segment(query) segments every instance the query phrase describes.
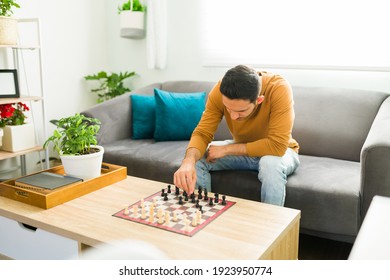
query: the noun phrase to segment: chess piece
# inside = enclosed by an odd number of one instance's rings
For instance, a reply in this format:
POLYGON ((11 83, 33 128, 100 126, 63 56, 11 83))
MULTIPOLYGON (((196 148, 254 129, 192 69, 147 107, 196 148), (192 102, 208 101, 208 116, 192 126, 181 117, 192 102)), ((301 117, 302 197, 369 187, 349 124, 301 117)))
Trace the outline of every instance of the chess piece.
POLYGON ((177 219, 177 214, 174 210, 173 215, 173 221, 176 222, 177 222, 178 218, 177 219))
POLYGON ((167 188, 168 188, 167 193, 171 193, 171 185, 168 185, 167 188))
POLYGON ((199 208, 200 204, 199 206, 199 198, 198 200, 197 198, 195 207, 198 208, 199 208))
POLYGON ((179 203, 178 201, 179 205, 183 205, 183 197, 181 196, 179 196, 179 203))
POLYGON ((169 211, 165 211, 165 224, 168 225, 170 224, 170 212, 169 211))
POLYGON ((164 199, 162 200, 167 201, 168 201, 168 193, 165 193, 164 195, 164 199))
POLYGON ((217 193, 215 193, 215 197, 214 200, 215 204, 218 204, 219 202, 219 194, 217 193))
POLYGON ((141 219, 146 219, 146 212, 145 207, 146 206, 142 205, 141 210, 141 219))
POLYGON ((136 217, 138 216, 138 205, 133 205, 133 216, 136 217))
POLYGON ((153 223, 154 219, 154 207, 155 206, 151 205, 149 211, 149 222, 152 223, 153 223))
POLYGON ((161 192, 161 196, 164 197, 165 191, 165 189, 162 189, 161 192))
POLYGON ((124 209, 124 215, 129 215, 129 210, 127 205, 124 209))
POLYGON ((157 197, 153 197, 153 201, 152 205, 155 207, 157 204, 157 197))
POLYGON ((213 206, 214 205, 213 200, 214 199, 210 197, 209 202, 209 206, 213 206))
POLYGON ((195 227, 197 226, 197 219, 196 215, 193 215, 192 220, 192 226, 195 227))
POLYGON ((203 215, 202 205, 199 205, 199 210, 203 215))
POLYGON ((188 193, 184 193, 184 200, 187 201, 189 200, 189 198, 187 194, 188 193))
POLYGON ((190 231, 190 225, 189 227, 190 222, 186 217, 184 221, 185 225, 185 231, 188 232, 190 231))
POLYGON ((196 218, 197 224, 200 224, 201 220, 202 213, 200 213, 202 212, 198 210, 196 213, 196 218))
POLYGON ((207 189, 204 189, 204 200, 207 201, 208 201, 208 193, 207 189))
POLYGON ((163 224, 164 223, 163 210, 160 208, 159 208, 157 213, 158 221, 159 224, 163 224))
POLYGON ((180 194, 180 190, 176 185, 175 187, 175 195, 179 195, 180 194))
POLYGON ((226 195, 223 195, 222 198, 222 202, 221 203, 222 205, 226 205, 226 195))

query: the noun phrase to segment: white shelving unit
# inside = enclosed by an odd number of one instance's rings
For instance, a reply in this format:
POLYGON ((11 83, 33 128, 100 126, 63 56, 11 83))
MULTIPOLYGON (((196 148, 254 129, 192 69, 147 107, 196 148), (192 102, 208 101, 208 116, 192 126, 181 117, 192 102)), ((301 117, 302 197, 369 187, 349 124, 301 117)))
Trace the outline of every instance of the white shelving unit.
MULTIPOLYGON (((5 104, 19 102, 27 103, 31 104, 33 102, 40 102, 41 112, 42 130, 42 135, 45 140, 46 136, 46 120, 44 100, 44 85, 43 76, 42 57, 40 23, 38 18, 27 18, 25 19, 18 19, 18 25, 30 25, 36 33, 36 39, 37 45, 25 45, 21 44, 15 45, 0 45, 0 49, 8 49, 12 50, 13 64, 13 69, 17 70, 19 74, 20 70, 24 68, 24 64, 22 52, 29 51, 36 52, 38 59, 37 72, 39 76, 39 90, 30 96, 28 91, 26 95, 21 92, 20 98, 0 98, 0 104, 5 104)), ((26 155, 32 152, 44 152, 44 155, 46 166, 45 168, 49 168, 49 157, 47 149, 45 151, 42 146, 37 146, 30 149, 12 153, 13 152, 0 151, 0 160, 8 159, 19 156, 20 158, 20 164, 21 174, 25 175, 27 170, 26 163, 26 155)), ((20 86, 22 83, 20 76, 18 76, 20 86)), ((34 119, 32 120, 35 122, 38 120, 34 119)), ((39 139, 37 139, 37 143, 39 143, 39 139)), ((36 130, 36 135, 38 135, 36 130)))

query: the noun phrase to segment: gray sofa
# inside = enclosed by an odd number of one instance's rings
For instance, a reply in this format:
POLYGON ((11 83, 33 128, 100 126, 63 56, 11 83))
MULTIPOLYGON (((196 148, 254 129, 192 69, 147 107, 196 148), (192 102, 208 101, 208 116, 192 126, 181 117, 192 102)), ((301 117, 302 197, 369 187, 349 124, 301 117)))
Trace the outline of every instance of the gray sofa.
MULTIPOLYGON (((388 93, 348 89, 303 87, 293 86, 296 118, 292 136, 300 143, 300 167, 288 179, 285 206, 301 210, 301 232, 313 235, 341 241, 353 242, 357 234, 363 218, 374 195, 390 196, 390 98, 388 93)), ((83 112, 87 116, 99 118, 103 124, 98 137, 99 143, 105 147, 104 162, 126 166, 129 175, 165 182, 172 183, 173 174, 180 165, 188 142, 182 141, 156 142, 152 139, 131 140, 131 110, 129 93, 93 107, 83 112)), ((212 173, 212 191, 258 201, 260 197, 260 185, 255 171, 220 171, 212 173)), ((154 84, 135 90, 131 93, 152 95, 154 88, 175 92, 189 92, 210 91, 215 82, 187 81, 173 81, 154 84)), ((215 136, 215 140, 223 140, 231 138, 226 125, 223 121, 215 136)))

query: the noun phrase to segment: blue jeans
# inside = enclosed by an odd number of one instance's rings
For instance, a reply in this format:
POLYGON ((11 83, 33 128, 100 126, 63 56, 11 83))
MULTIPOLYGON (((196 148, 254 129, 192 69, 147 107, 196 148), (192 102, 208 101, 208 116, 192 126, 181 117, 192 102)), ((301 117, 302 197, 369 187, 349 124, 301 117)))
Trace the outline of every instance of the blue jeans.
POLYGON ((218 159, 214 162, 206 162, 206 155, 196 163, 197 182, 196 185, 205 188, 209 191, 211 191, 211 178, 210 171, 227 170, 254 170, 258 171, 258 178, 261 183, 261 202, 283 206, 285 201, 285 186, 287 182, 287 176, 293 173, 299 165, 299 158, 297 153, 289 147, 284 156, 281 157, 268 155, 261 157, 235 156, 228 156, 218 159))

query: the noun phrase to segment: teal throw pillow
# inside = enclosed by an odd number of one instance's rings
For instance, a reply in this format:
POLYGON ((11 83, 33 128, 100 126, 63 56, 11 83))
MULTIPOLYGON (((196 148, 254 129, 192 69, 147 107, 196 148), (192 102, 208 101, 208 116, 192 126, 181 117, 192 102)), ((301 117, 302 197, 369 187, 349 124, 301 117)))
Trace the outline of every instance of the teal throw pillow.
POLYGON ((131 100, 132 122, 132 139, 152 139, 154 134, 155 126, 156 110, 156 106, 155 97, 152 95, 138 95, 132 94, 134 95, 130 95, 131 100))
POLYGON ((189 93, 177 93, 160 90, 155 88, 154 91, 156 106, 156 124, 154 134, 155 141, 184 140, 189 140, 193 131, 197 125, 202 115, 205 108, 205 104, 206 92, 189 93))

